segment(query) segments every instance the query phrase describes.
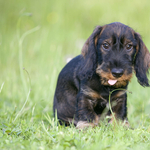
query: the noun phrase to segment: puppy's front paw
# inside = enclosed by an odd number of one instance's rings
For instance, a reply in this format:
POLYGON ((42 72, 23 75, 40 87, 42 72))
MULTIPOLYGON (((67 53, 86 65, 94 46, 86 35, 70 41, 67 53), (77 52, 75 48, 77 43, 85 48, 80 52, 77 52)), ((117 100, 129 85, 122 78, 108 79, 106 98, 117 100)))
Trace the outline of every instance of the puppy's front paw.
POLYGON ((89 127, 93 127, 97 125, 97 124, 86 122, 88 121, 79 121, 77 124, 76 128, 79 129, 83 129, 89 127))

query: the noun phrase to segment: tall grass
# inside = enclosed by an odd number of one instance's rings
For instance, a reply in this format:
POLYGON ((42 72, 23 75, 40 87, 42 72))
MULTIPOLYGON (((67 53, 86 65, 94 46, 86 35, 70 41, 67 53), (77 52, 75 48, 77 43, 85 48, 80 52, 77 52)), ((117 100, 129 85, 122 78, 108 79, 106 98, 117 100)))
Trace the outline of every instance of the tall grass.
POLYGON ((57 77, 60 71, 65 64, 67 57, 73 57, 79 54, 84 43, 91 33, 96 25, 102 25, 116 21, 121 22, 130 26, 141 34, 146 45, 150 50, 150 23, 149 14, 150 2, 147 0, 139 1, 135 0, 131 1, 128 0, 124 1, 116 0, 96 1, 66 0, 62 1, 58 0, 45 0, 41 1, 31 0, 21 1, 15 0, 1 0, 0 5, 0 90, 0 149, 7 149, 75 149, 150 149, 150 141, 150 114, 149 110, 150 106, 150 89, 141 87, 134 76, 128 90, 133 93, 128 95, 128 115, 129 121, 134 130, 127 130, 120 126, 114 127, 110 125, 105 126, 103 122, 97 127, 93 129, 91 128, 83 131, 79 131, 73 127, 64 127, 58 126, 52 115, 52 109, 53 97, 56 85, 57 77))

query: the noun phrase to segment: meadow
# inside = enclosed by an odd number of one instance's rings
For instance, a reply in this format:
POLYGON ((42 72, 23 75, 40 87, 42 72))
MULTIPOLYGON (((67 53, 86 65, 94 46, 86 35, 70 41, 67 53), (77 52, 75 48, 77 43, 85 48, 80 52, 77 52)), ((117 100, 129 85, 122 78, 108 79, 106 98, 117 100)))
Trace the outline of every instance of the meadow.
POLYGON ((106 122, 102 122, 99 126, 81 131, 72 126, 70 127, 57 126, 57 121, 53 117, 52 107, 53 103, 53 98, 58 75, 60 71, 66 63, 66 59, 80 54, 82 46, 93 30, 96 25, 102 25, 113 22, 121 22, 133 28, 136 32, 140 33, 146 46, 150 49, 150 0, 128 0, 124 1, 118 0, 94 0, 90 1, 72 0, 44 0, 40 1, 32 0, 0 0, 0 149, 4 150, 25 149, 30 149, 46 150, 50 149, 61 150, 74 150, 78 149, 87 150, 91 149, 96 150, 98 149, 103 150, 109 149, 114 150, 129 150, 136 149, 143 150, 150 149, 150 88, 141 87, 137 81, 136 77, 133 77, 128 89, 128 114, 128 118, 132 129, 128 129, 118 125, 114 126, 108 124, 106 127, 106 122))

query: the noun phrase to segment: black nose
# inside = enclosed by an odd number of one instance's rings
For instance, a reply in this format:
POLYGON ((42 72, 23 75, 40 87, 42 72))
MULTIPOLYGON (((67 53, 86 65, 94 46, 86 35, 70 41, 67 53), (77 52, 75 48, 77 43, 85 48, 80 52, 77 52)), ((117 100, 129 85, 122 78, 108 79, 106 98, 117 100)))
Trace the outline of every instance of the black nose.
POLYGON ((113 68, 111 71, 113 76, 117 78, 121 77, 123 74, 124 70, 120 68, 113 68))

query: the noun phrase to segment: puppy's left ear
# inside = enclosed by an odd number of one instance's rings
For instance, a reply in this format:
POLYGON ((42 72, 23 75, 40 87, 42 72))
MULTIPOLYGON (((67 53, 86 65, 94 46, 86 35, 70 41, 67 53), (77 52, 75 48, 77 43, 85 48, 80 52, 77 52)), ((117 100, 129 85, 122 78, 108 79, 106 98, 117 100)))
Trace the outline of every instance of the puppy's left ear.
POLYGON ((84 78, 88 79, 92 77, 96 69, 97 65, 97 43, 100 36, 101 30, 102 32, 103 27, 99 26, 97 26, 94 30, 92 34, 90 36, 86 41, 83 47, 81 52, 81 56, 83 61, 82 60, 82 64, 80 64, 80 68, 78 72, 78 75, 80 79, 86 79, 84 78))
POLYGON ((136 76, 141 86, 142 85, 143 87, 147 86, 150 86, 149 83, 149 81, 147 77, 148 70, 150 67, 150 54, 147 48, 142 40, 141 36, 137 33, 135 33, 135 39, 137 40, 138 44, 136 48, 136 53, 134 65, 134 69, 136 74, 136 76))

